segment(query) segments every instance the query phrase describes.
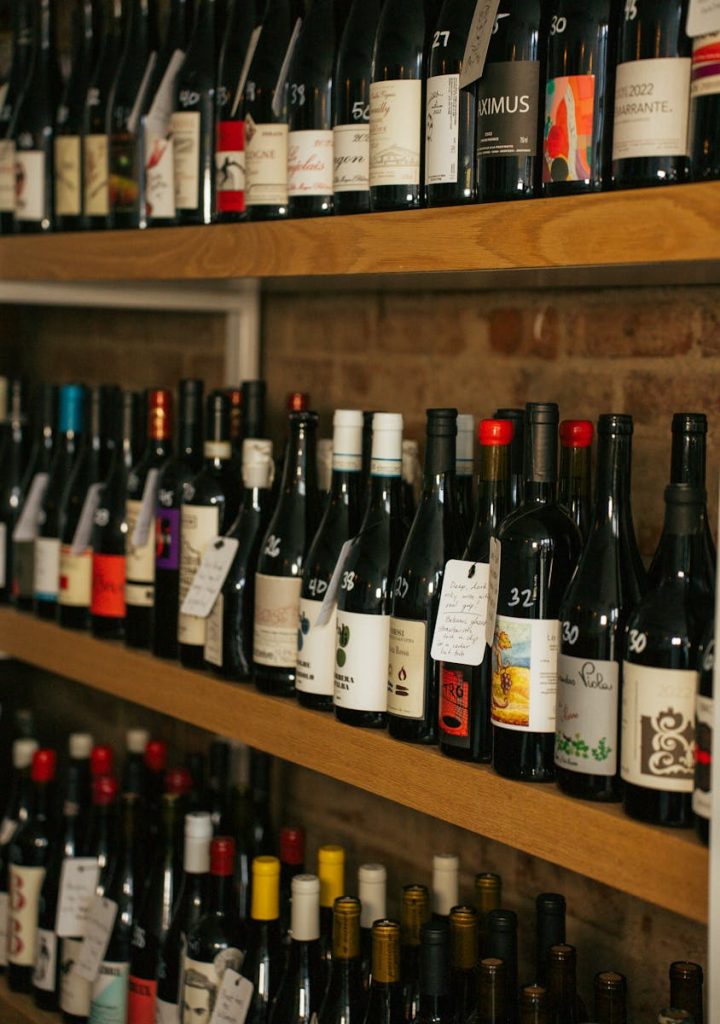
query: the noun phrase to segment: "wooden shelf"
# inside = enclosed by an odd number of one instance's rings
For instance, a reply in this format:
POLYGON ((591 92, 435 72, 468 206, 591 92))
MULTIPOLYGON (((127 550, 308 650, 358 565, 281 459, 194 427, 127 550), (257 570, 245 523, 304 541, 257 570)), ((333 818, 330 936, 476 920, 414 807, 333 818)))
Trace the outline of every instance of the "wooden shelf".
POLYGON ((17 993, 10 991, 5 977, 0 977, 0 1021, 4 1024, 58 1024, 59 1018, 57 1014, 40 1010, 35 1005, 31 996, 17 993))
POLYGON ((659 266, 682 280, 692 270, 695 279, 708 279, 716 274, 720 254, 720 182, 595 195, 400 213, 190 228, 0 238, 0 281, 138 281, 391 275, 421 273, 535 271, 659 266))
POLYGON ((264 696, 249 685, 233 685, 123 647, 98 640, 5 608, 0 610, 0 650, 26 662, 91 687, 248 744, 273 755, 516 848, 703 923, 707 921, 708 852, 691 833, 647 827, 625 817, 620 808, 570 800, 553 787, 518 784, 500 778, 485 766, 468 765, 442 756, 439 751, 400 743, 382 733, 340 725, 332 715, 304 710, 293 701, 264 696))

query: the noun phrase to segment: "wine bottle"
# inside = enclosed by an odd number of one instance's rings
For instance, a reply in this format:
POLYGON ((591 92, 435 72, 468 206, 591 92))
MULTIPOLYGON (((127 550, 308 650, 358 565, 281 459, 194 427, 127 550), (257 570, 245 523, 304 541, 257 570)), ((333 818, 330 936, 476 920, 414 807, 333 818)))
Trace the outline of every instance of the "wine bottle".
POLYGON ((34 751, 31 773, 33 791, 29 814, 26 821, 14 832, 9 844, 9 891, 11 895, 8 928, 8 985, 12 991, 32 992, 32 973, 36 962, 38 938, 38 911, 40 894, 53 836, 52 785, 55 777, 56 751, 44 748, 34 751))
POLYGON ((351 897, 341 897, 335 900, 333 911, 333 941, 331 970, 327 989, 318 1016, 319 1024, 363 1024, 366 1010, 367 994, 363 983, 362 962, 360 946, 360 927, 361 905, 359 900, 351 897))
POLYGON ((403 988, 400 978, 400 925, 395 921, 387 919, 378 921, 373 924, 372 979, 365 1020, 366 1024, 402 1024, 404 1019, 403 1010, 403 988))
POLYGON ((717 130, 718 120, 718 97, 720 93, 720 75, 717 69, 720 52, 720 32, 693 39, 692 57, 690 122, 689 133, 689 150, 692 179, 696 181, 720 178, 720 137, 717 130))
POLYGON ((342 897, 345 893, 344 871, 345 867, 345 852, 342 846, 326 844, 319 847, 318 854, 318 875, 320 882, 320 951, 322 967, 325 973, 325 981, 329 981, 333 943, 333 908, 336 900, 342 897))
POLYGON ((625 623, 646 590, 646 576, 636 543, 631 507, 631 450, 633 423, 628 415, 602 415, 597 423, 599 440, 595 513, 592 527, 575 574, 560 606, 562 633, 558 672, 557 717, 555 760, 559 788, 570 795, 601 801, 620 800, 619 747, 620 674, 625 623))
POLYGON ((254 858, 252 864, 252 897, 248 943, 248 954, 242 966, 242 973, 253 985, 252 999, 246 1020, 250 1024, 268 1024, 271 1008, 280 983, 284 961, 281 938, 279 897, 280 861, 274 856, 260 856, 254 858))
POLYGON ((578 1024, 586 1019, 585 1009, 577 993, 576 972, 576 951, 574 946, 563 944, 556 944, 549 950, 548 965, 548 996, 552 1021, 556 1024, 578 1024))
POLYGON ((518 965, 517 916, 512 910, 499 909, 491 910, 487 917, 483 956, 502 960, 505 966, 506 988, 505 997, 509 1022, 517 1019, 518 965))
MULTIPOLYGON (((427 886, 412 884, 403 887, 401 905, 400 958, 400 974, 402 1005, 401 1015, 406 1022, 415 1021, 419 1006, 419 958, 421 929, 430 917, 430 895, 427 886)), ((371 963, 374 967, 375 947, 375 921, 373 927, 373 955, 371 963)))
POLYGON ((698 661, 700 679, 696 701, 695 724, 695 768, 692 806, 695 816, 695 828, 704 845, 709 845, 711 810, 712 778, 712 744, 714 705, 713 696, 714 644, 714 621, 710 620, 707 626, 700 646, 698 661))
POLYGON ((449 1017, 456 1024, 468 1021, 471 1015, 477 1014, 478 1000, 479 923, 478 914, 474 907, 461 905, 452 908, 449 917, 450 962, 449 967, 451 1006, 449 1017))
POLYGON ((474 0, 444 0, 439 17, 434 27, 428 61, 426 87, 425 175, 427 206, 461 205, 474 202, 476 195, 475 170, 476 128, 476 91, 474 84, 460 89, 460 80, 466 45, 475 8, 474 0))
POLYGON ((313 875, 296 875, 292 882, 291 925, 291 941, 288 961, 269 1018, 271 1024, 309 1024, 313 1015, 318 1013, 326 985, 326 977, 321 958, 320 939, 320 879, 313 875))
POLYGON ((82 131, 87 94, 97 41, 94 34, 95 24, 92 0, 76 0, 72 17, 73 48, 71 70, 64 89, 58 110, 54 144, 54 174, 55 228, 62 231, 77 230, 83 227, 82 210, 83 189, 82 170, 82 131))
POLYGON ((240 104, 244 84, 242 76, 258 38, 254 33, 258 16, 256 0, 234 0, 229 12, 218 67, 217 118, 215 150, 216 198, 215 221, 227 223, 245 219, 245 126, 240 104))
POLYGON ((359 928, 360 953, 361 959, 361 976, 364 990, 369 989, 372 965, 372 925, 377 920, 384 919, 387 915, 386 899, 387 873, 383 864, 362 864, 358 870, 358 894, 361 906, 359 928))
POLYGON ((29 817, 32 804, 32 790, 31 767, 34 754, 38 747, 37 741, 33 739, 18 739, 13 742, 12 751, 13 778, 10 796, 0 828, 0 973, 7 969, 10 904, 9 899, 9 864, 10 842, 15 832, 29 817))
POLYGON ((594 1016, 599 1024, 627 1024, 627 1013, 626 1002, 627 984, 626 979, 622 974, 612 971, 605 971, 596 974, 594 981, 594 1016))
POLYGON ((422 471, 419 460, 419 445, 416 439, 404 439, 402 443, 402 516, 407 524, 412 524, 416 511, 418 494, 421 484, 422 471))
POLYGON ((538 985, 527 985, 522 988, 520 995, 520 1024, 550 1024, 550 1009, 547 989, 538 985))
POLYGON ((305 847, 305 833, 301 827, 287 826, 281 829, 280 838, 280 860, 281 864, 280 887, 280 897, 281 929, 284 943, 289 944, 291 894, 292 896, 292 880, 296 875, 305 873, 304 863, 305 847))
MULTIPOLYGON (((490 719, 490 693, 492 673, 491 652, 486 650, 480 665, 475 667, 446 662, 441 663, 441 687, 439 721, 440 747, 443 753, 462 760, 489 762, 492 756, 492 731, 490 719)), ((489 563, 491 538, 496 537, 501 524, 511 509, 510 466, 513 425, 510 420, 482 420, 478 432, 481 449, 481 462, 478 480, 477 517, 463 557, 474 562, 489 563)))
POLYGON ((440 681, 440 663, 433 660, 430 653, 446 561, 460 556, 463 544, 462 532, 458 524, 455 488, 455 441, 457 433, 457 412, 453 409, 430 409, 427 413, 427 437, 423 491, 413 523, 396 568, 390 627, 388 697, 388 726, 391 737, 412 742, 430 744, 437 742, 440 681))
POLYGON ((34 0, 17 0, 12 6, 13 25, 12 38, 12 60, 6 90, 0 106, 0 235, 11 234, 14 230, 16 195, 15 152, 15 142, 9 129, 25 88, 33 56, 34 0))
POLYGON ((208 905, 210 850, 212 827, 209 812, 196 812, 186 815, 184 826, 183 874, 169 927, 161 943, 158 958, 156 1016, 159 1024, 174 1024, 181 1019, 181 984, 184 950, 187 936, 206 912, 208 905))
POLYGON ((475 875, 474 888, 474 901, 478 914, 481 955, 485 955, 484 948, 487 929, 487 917, 492 910, 499 909, 501 905, 502 881, 500 875, 492 872, 482 872, 475 875))
POLYGON ((288 72, 287 86, 288 130, 288 181, 289 215, 293 217, 329 215, 333 213, 333 145, 332 94, 336 36, 333 0, 312 0, 303 22, 288 72))
POLYGON ((545 28, 548 33, 543 145, 543 195, 550 196, 599 191, 610 183, 612 122, 608 98, 614 94, 615 6, 608 0, 552 0, 546 13, 545 28))
POLYGON ((110 207, 110 155, 108 121, 110 98, 123 48, 123 12, 121 0, 106 0, 102 38, 88 88, 84 114, 82 137, 83 167, 83 223, 86 228, 95 230, 109 227, 110 207))
POLYGON ((36 13, 37 21, 32 61, 25 89, 14 113, 9 131, 15 145, 16 175, 15 231, 21 233, 35 233, 51 231, 54 227, 54 137, 57 101, 61 82, 55 46, 55 4, 50 0, 40 0, 36 13))
POLYGON ((90 389, 87 402, 89 409, 89 429, 84 436, 64 494, 60 512, 60 549, 57 621, 65 627, 83 629, 89 626, 92 595, 92 533, 93 515, 99 490, 108 473, 112 450, 109 445, 109 417, 120 396, 113 386, 96 386, 90 389))
POLYGON ((699 964, 687 961, 676 961, 671 964, 669 972, 670 986, 670 1002, 672 1006, 689 1013, 693 1022, 697 1024, 703 1024, 704 1019, 703 1004, 703 970, 699 964))
POLYGON ((558 495, 560 504, 568 511, 580 531, 583 542, 587 541, 592 515, 591 486, 591 461, 594 430, 592 422, 584 420, 566 420, 561 423, 559 432, 561 447, 558 495))
POLYGON ((8 415, 9 433, 2 450, 2 479, 0 483, 0 603, 8 603, 11 599, 13 575, 13 533, 19 517, 24 478, 28 466, 29 448, 29 435, 25 405, 26 391, 23 381, 15 379, 10 382, 8 415))
POLYGON ((542 169, 543 107, 540 90, 541 72, 545 64, 546 36, 541 21, 542 9, 541 0, 522 0, 520 4, 507 2, 500 4, 489 46, 483 74, 477 84, 476 165, 477 200, 487 202, 533 198, 539 194, 542 169))
POLYGON ((334 188, 334 209, 337 214, 367 213, 370 208, 369 175, 369 141, 370 85, 374 41, 381 8, 381 0, 353 0, 339 43, 337 60, 334 72, 332 107, 333 112, 334 188))
POLYGON ((423 926, 421 932, 420 963, 420 992, 418 1013, 416 1019, 419 1024, 444 1024, 451 1021, 451 1001, 448 987, 449 981, 448 929, 446 922, 430 921, 423 926))
POLYGON ((473 1020, 480 1024, 505 1024, 507 1018, 506 999, 507 987, 505 962, 500 959, 487 957, 480 961, 478 971, 478 995, 477 1012, 473 1020))
MULTIPOLYGON (((239 504, 239 483, 234 477, 229 427, 229 403, 225 392, 215 391, 207 397, 204 464, 197 476, 185 487, 181 507, 181 544, 179 586, 179 604, 180 608, 192 583, 206 547, 214 538, 225 533, 235 518, 239 504)), ((178 618, 178 635, 180 659, 183 666, 199 668, 203 665, 206 633, 206 620, 180 612, 178 618)))
POLYGON ((540 893, 536 898, 536 967, 535 976, 538 983, 544 986, 548 984, 548 968, 551 947, 565 944, 566 935, 565 928, 565 916, 566 906, 565 899, 561 894, 551 893, 540 893))
POLYGON ((239 513, 228 534, 238 545, 223 586, 207 621, 204 656, 206 664, 218 674, 232 680, 249 680, 252 675, 253 631, 255 592, 255 570, 270 516, 270 489, 273 470, 272 442, 259 439, 246 439, 243 443, 242 470, 244 488, 239 513))
POLYGON ((498 534, 502 547, 497 619, 493 649, 493 673, 491 699, 493 730, 493 767, 504 777, 540 782, 554 779, 554 747, 557 664, 560 637, 559 606, 577 562, 582 540, 576 525, 556 500, 558 407, 552 403, 529 403, 526 411, 525 502, 502 523, 498 534))
POLYGON ((334 607, 321 625, 317 624, 323 605, 323 600, 333 575, 343 545, 359 531, 359 495, 362 436, 362 415, 360 411, 337 410, 334 415, 334 426, 331 487, 329 498, 320 526, 310 546, 303 570, 300 604, 300 626, 298 634, 298 656, 296 686, 300 705, 323 710, 332 710, 333 704, 336 639, 336 611, 334 607))
POLYGON ((522 503, 524 496, 524 435, 525 415, 522 409, 502 408, 493 413, 495 419, 511 420, 514 429, 510 452, 511 507, 512 511, 522 503))
POLYGON ((144 754, 144 786, 141 810, 143 821, 143 831, 146 841, 143 860, 143 870, 148 864, 154 848, 154 841, 160 842, 162 815, 162 805, 168 754, 166 741, 152 739, 147 742, 144 754))
POLYGON ((58 439, 49 473, 47 488, 40 508, 38 533, 35 541, 34 564, 34 594, 36 614, 42 618, 55 618, 59 588, 61 513, 68 484, 81 445, 84 426, 84 409, 85 397, 84 388, 79 385, 66 385, 61 388, 58 424, 58 439))
POLYGON ((624 649, 622 710, 621 773, 624 784, 624 808, 631 817, 657 824, 688 826, 692 825, 693 757, 693 731, 698 683, 697 654, 704 622, 709 618, 711 602, 693 590, 692 579, 704 556, 704 491, 686 484, 672 484, 665 490, 665 523, 657 557, 659 583, 650 587, 627 621, 624 649))
POLYGON ((615 187, 621 188, 671 184, 685 181, 689 178, 688 131, 692 57, 692 43, 685 31, 688 4, 683 0, 655 0, 651 3, 634 0, 625 6, 618 37, 613 128, 612 180, 615 187))
POLYGON ((261 691, 281 696, 293 696, 295 692, 298 617, 302 572, 309 546, 317 530, 319 515, 319 496, 317 486, 316 453, 317 414, 312 411, 290 414, 290 436, 287 445, 279 498, 262 541, 255 580, 255 612, 253 642, 254 677, 256 685, 261 691))
POLYGON ((463 546, 469 537, 474 523, 474 500, 473 491, 475 464, 474 456, 475 434, 475 422, 473 414, 458 414, 457 421, 456 460, 455 464, 456 482, 457 516, 459 524, 462 528, 463 546))
POLYGON ((337 641, 334 700, 336 718, 347 724, 383 728, 387 725, 387 675, 391 601, 395 571, 406 536, 406 528, 401 516, 402 415, 377 412, 374 416, 370 490, 360 530, 349 552, 338 593, 337 616, 337 641))

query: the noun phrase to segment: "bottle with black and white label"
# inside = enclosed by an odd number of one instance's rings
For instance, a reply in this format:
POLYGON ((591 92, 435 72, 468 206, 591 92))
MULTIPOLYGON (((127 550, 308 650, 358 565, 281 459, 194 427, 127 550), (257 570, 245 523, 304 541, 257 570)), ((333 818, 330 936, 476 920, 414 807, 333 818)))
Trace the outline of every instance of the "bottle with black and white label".
POLYGON ((302 25, 289 68, 286 89, 288 116, 288 181, 289 215, 293 217, 330 215, 333 211, 333 175, 334 160, 332 106, 332 93, 336 38, 334 15, 334 0, 312 0, 302 25))
POLYGON ((123 38, 123 13, 121 0, 106 0, 102 40, 87 93, 82 136, 83 168, 83 209, 84 225, 89 229, 95 230, 107 228, 109 224, 110 207, 108 109, 110 97, 122 52, 123 38))
POLYGON ((9 897, 9 863, 10 841, 17 830, 28 818, 31 810, 32 798, 31 766, 34 754, 38 747, 37 740, 25 738, 14 740, 12 748, 12 759, 13 773, 9 798, 0 827, 0 972, 4 972, 7 967, 10 904, 9 897))
POLYGON ((81 229, 83 225, 82 131, 87 93, 94 62, 96 45, 93 3, 89 0, 77 0, 73 12, 73 52, 71 70, 58 108, 54 147, 55 204, 56 230, 64 231, 81 229))
POLYGON ((541 96, 541 82, 547 41, 545 27, 541 22, 543 7, 541 0, 516 0, 500 4, 489 46, 483 74, 477 84, 476 182, 478 201, 489 202, 531 198, 539 194, 541 180, 544 100, 541 96))
POLYGON ((19 233, 35 233, 51 231, 54 226, 54 138, 57 102, 60 93, 61 81, 55 46, 55 3, 51 0, 39 0, 33 59, 26 86, 13 117, 9 131, 15 146, 16 176, 15 231, 19 233))
POLYGON ((337 214, 348 214, 368 212, 370 208, 369 175, 369 138, 370 86, 373 49, 382 0, 354 0, 341 35, 333 84, 334 209, 337 214))
POLYGON ((692 45, 691 101, 689 136, 689 152, 691 167, 691 177, 695 181, 720 179, 720 32, 693 38, 692 45))
POLYGON ((692 42, 686 34, 687 0, 626 0, 621 18, 618 38, 614 109, 612 180, 616 188, 642 187, 679 183, 689 179, 688 134, 692 60, 692 42))
POLYGON ((290 430, 278 500, 262 542, 255 580, 255 602, 253 643, 254 680, 260 691, 280 696, 294 696, 297 665, 297 632, 302 573, 307 553, 319 523, 320 505, 317 483, 316 440, 318 417, 314 412, 290 413, 289 422, 290 430))
POLYGON ((2 449, 2 479, 0 483, 0 603, 9 603, 12 591, 14 542, 13 534, 20 512, 24 478, 28 467, 30 439, 27 418, 25 383, 18 379, 11 379, 8 383, 8 435, 2 449))
POLYGON ((393 585, 396 567, 407 536, 407 526, 402 514, 402 415, 392 413, 375 413, 373 417, 373 433, 370 489, 359 533, 350 549, 340 581, 337 604, 334 705, 337 719, 347 724, 384 729, 387 725, 388 656, 393 585))
POLYGON ((445 566, 449 560, 460 557, 465 545, 463 531, 458 523, 455 487, 455 463, 457 427, 457 409, 428 409, 427 414, 427 431, 423 489, 412 525, 395 572, 389 636, 388 699, 389 731, 394 738, 417 743, 437 743, 441 664, 430 655, 445 566))
POLYGON ((562 634, 558 668, 557 719, 555 749, 556 776, 559 787, 569 795, 597 801, 613 801, 621 799, 619 732, 622 652, 626 621, 646 590, 646 575, 637 547, 631 509, 631 466, 633 422, 631 416, 604 414, 598 420, 597 494, 593 522, 576 572, 561 604, 560 617, 562 634))
POLYGON ((362 411, 337 410, 334 415, 332 474, 329 498, 322 521, 310 547, 303 571, 298 638, 298 655, 296 685, 299 703, 307 707, 331 711, 333 706, 336 641, 336 610, 334 604, 322 623, 317 622, 343 545, 358 533, 360 512, 359 501, 362 437, 362 411))
POLYGON ((553 403, 529 403, 526 408, 525 431, 525 495, 523 504, 502 523, 498 535, 502 548, 496 626, 492 652, 491 715, 493 726, 493 766, 501 776, 539 783, 554 780, 554 760, 558 659, 560 643, 560 604, 578 561, 582 543, 578 527, 557 500, 558 406, 553 403))
POLYGON ((15 111, 20 101, 26 84, 32 61, 34 38, 34 0, 17 0, 12 5, 13 26, 12 59, 7 85, 0 106, 0 235, 11 234, 14 230, 16 195, 15 156, 15 142, 9 130, 15 111))
POLYGON ((704 524, 705 490, 685 484, 670 484, 665 491, 665 523, 656 558, 658 578, 628 618, 624 647, 622 707, 621 765, 625 812, 634 818, 654 824, 688 827, 693 824, 692 799, 694 784, 694 732, 698 681, 698 649, 704 627, 712 612, 712 599, 693 588, 692 579, 704 559, 704 524))
POLYGON ((712 817, 712 766, 714 711, 713 677, 714 663, 714 621, 711 621, 706 629, 700 646, 698 659, 700 678, 696 701, 695 724, 695 770, 692 806, 695 816, 695 828, 704 845, 709 845, 710 831, 710 821, 712 817))
POLYGON ((428 60, 426 87, 425 158, 424 176, 427 206, 434 206, 467 204, 475 201, 475 169, 476 93, 474 83, 462 90, 459 86, 466 43, 476 6, 475 0, 445 0, 432 35, 428 60))

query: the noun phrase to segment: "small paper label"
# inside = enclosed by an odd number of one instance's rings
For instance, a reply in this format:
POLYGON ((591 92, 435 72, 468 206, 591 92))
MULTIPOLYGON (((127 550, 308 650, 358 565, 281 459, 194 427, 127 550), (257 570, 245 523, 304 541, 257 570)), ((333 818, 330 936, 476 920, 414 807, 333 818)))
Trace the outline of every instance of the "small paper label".
POLYGON ((613 137, 613 160, 653 157, 682 156, 687 153, 688 122, 691 76, 691 57, 636 60, 617 65, 613 137))
POLYGON ((15 216, 18 221, 40 222, 46 214, 45 203, 45 193, 46 157, 43 151, 26 151, 18 149, 16 153, 16 199, 15 216))
POLYGON ((104 897, 95 895, 88 908, 85 921, 85 933, 79 957, 75 967, 76 973, 85 981, 94 982, 97 977, 108 947, 118 909, 117 903, 104 897))
POLYGON ((482 76, 489 46, 499 7, 499 0, 478 0, 471 24, 466 44, 460 78, 460 88, 464 88, 473 83, 482 76))
POLYGON ((251 1005, 254 989, 253 984, 234 970, 227 968, 224 973, 220 990, 214 1010, 210 1019, 210 1024, 244 1024, 251 1005))
POLYGON ((575 657, 562 653, 558 659, 557 724, 555 754, 555 764, 563 768, 586 775, 613 776, 617 770, 617 739, 619 684, 619 665, 615 662, 586 658, 575 657))
POLYGON ((315 628, 321 628, 330 622, 336 607, 338 594, 341 580, 355 539, 351 538, 344 543, 340 551, 333 574, 324 595, 322 603, 315 622, 315 628))
POLYGON ((181 613, 205 619, 209 616, 226 579, 239 546, 237 538, 217 537, 211 540, 206 548, 191 585, 181 605, 181 613))
POLYGON ((720 0, 690 0, 687 22, 687 33, 690 37, 694 37, 712 33, 720 32, 720 0))
POLYGON ((236 92, 231 110, 230 117, 235 118, 238 109, 243 96, 247 79, 251 64, 261 35, 263 26, 260 24, 254 28, 251 34, 242 68, 241 69, 236 92))
POLYGON ((33 975, 33 985, 42 991, 54 992, 56 987, 57 965, 57 950, 58 940, 56 934, 51 930, 38 928, 36 960, 33 975))
POLYGON ((288 171, 287 167, 288 145, 288 125, 279 123, 258 124, 248 115, 245 122, 246 192, 246 201, 248 205, 285 205, 288 201, 288 171))
POLYGON ((157 499, 157 489, 159 474, 159 468, 153 468, 148 471, 143 491, 142 503, 130 537, 132 545, 139 548, 146 545, 150 537, 150 531, 154 521, 154 515, 157 499))
POLYGON ((10 905, 8 931, 8 963, 21 966, 34 967, 36 954, 38 912, 40 892, 45 874, 45 867, 22 867, 11 863, 9 873, 9 891, 10 905))
POLYGON ((487 646, 486 629, 488 614, 490 565, 485 563, 459 560, 451 560, 446 564, 438 613, 433 640, 431 655, 434 660, 450 662, 473 666, 481 665, 487 646))
POLYGON ((272 107, 272 111, 275 117, 281 117, 285 102, 285 87, 290 66, 302 25, 302 19, 298 18, 295 23, 288 45, 284 59, 280 69, 273 96, 272 107))
POLYGON ((13 541, 34 541, 37 535, 38 519, 40 510, 48 484, 49 476, 47 472, 35 474, 26 498, 18 521, 13 531, 13 541))
POLYGON ((89 908, 95 895, 99 876, 98 858, 84 857, 82 858, 66 858, 63 862, 60 878, 58 903, 55 930, 59 937, 82 937, 85 932, 85 924, 89 908))
POLYGON ((82 939, 67 939, 62 939, 61 954, 60 985, 60 1005, 63 1012, 76 1017, 87 1017, 90 1009, 92 990, 92 983, 85 980, 77 975, 75 968, 83 945, 82 939))
POLYGON ((336 648, 336 615, 334 606, 329 620, 322 626, 318 625, 317 617, 322 607, 322 601, 301 598, 298 637, 298 655, 296 677, 297 691, 332 697, 334 692, 334 675, 336 648))
POLYGON ((100 482, 92 484, 88 489, 83 504, 81 512, 73 537, 71 548, 71 555, 76 556, 82 555, 90 545, 95 515, 99 504, 104 484, 100 482))
POLYGON ((373 82, 370 87, 370 162, 369 179, 371 187, 390 185, 420 185, 422 82, 416 78, 373 82))

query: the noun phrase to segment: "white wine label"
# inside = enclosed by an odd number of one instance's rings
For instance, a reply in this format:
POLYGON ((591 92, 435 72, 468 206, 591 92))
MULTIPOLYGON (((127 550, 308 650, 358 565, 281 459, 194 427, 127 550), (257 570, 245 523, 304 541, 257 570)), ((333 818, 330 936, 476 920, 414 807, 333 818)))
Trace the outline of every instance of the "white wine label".
POLYGON ((47 172, 45 155, 43 151, 28 150, 16 150, 16 198, 15 215, 17 220, 24 222, 40 222, 46 214, 45 205, 45 177, 47 172))
POLYGON ((37 535, 38 521, 39 514, 49 480, 49 475, 46 471, 34 476, 17 523, 13 531, 13 541, 34 541, 37 535))
POLYGON ((336 641, 336 606, 334 606, 328 621, 321 625, 316 624, 323 604, 322 600, 300 599, 300 618, 297 639, 298 647, 296 681, 296 688, 303 692, 332 697, 334 692, 336 641))
POLYGON ((255 610, 253 640, 253 660, 260 664, 272 667, 295 668, 297 663, 297 635, 301 580, 294 577, 273 576, 257 573, 255 579, 255 610))
POLYGON ((56 214, 66 216, 79 216, 82 211, 81 176, 81 136, 64 136, 55 137, 55 196, 56 214))
POLYGON ((638 665, 625 661, 623 665, 621 776, 625 781, 646 788, 668 792, 689 793, 693 791, 694 767, 693 749, 696 694, 699 674, 691 670, 662 669, 638 665))
POLYGON ((422 81, 414 80, 395 80, 372 83, 370 89, 370 186, 420 185, 420 175, 422 81))
POLYGON ((118 907, 117 903, 103 896, 94 895, 87 909, 83 941, 75 968, 80 977, 89 982, 95 982, 111 938, 118 907))
POLYGON ((476 667, 482 663, 487 650, 486 629, 490 591, 490 566, 486 563, 458 560, 451 560, 445 565, 440 602, 434 632, 431 655, 434 660, 452 662, 476 667))
POLYGON ((7 892, 0 892, 0 966, 7 966, 7 960, 8 934, 9 912, 9 897, 7 892))
POLYGON ((34 572, 34 591, 35 597, 41 600, 56 600, 58 592, 60 565, 60 542, 58 538, 36 537, 35 543, 34 572))
POLYGON ((720 31, 710 35, 703 36, 694 40, 692 62, 691 97, 695 99, 705 96, 720 94, 720 31))
POLYGON ((246 205, 286 205, 288 201, 288 124, 257 124, 248 116, 245 123, 246 195, 246 205))
POLYGON ((380 712, 387 712, 388 666, 388 653, 390 629, 390 616, 361 614, 338 609, 336 626, 337 640, 335 659, 335 675, 334 704, 345 709, 380 712))
POLYGON ((387 704, 388 712, 401 717, 416 720, 422 718, 425 712, 425 682, 427 627, 426 622, 390 617, 389 645, 388 690, 387 704))
POLYGON ((211 963, 197 961, 186 956, 184 957, 181 1002, 183 1009, 183 1019, 191 1020, 195 1024, 210 1024, 226 971, 240 972, 244 958, 241 951, 231 947, 220 952, 211 963))
POLYGON ((100 966, 99 971, 93 985, 89 1020, 89 1024, 126 1024, 127 1014, 129 970, 129 963, 104 961, 100 966))
POLYGON ((33 967, 35 963, 37 939, 37 926, 40 891, 45 874, 44 867, 21 867, 11 863, 9 871, 9 890, 10 910, 9 917, 8 960, 10 964, 33 967))
POLYGON ((488 64, 478 85, 477 104, 477 119, 478 130, 476 146, 478 157, 516 156, 520 155, 535 156, 537 151, 538 135, 537 129, 540 88, 540 63, 536 61, 507 61, 488 64))
POLYGON ((477 0, 465 47, 460 83, 461 88, 465 88, 482 76, 491 38, 495 24, 499 7, 499 0, 477 0))
POLYGON ((228 968, 224 973, 216 1004, 209 1024, 244 1024, 251 1005, 254 989, 252 982, 241 976, 238 972, 228 968))
POLYGON ((174 163, 175 207, 179 210, 197 210, 200 204, 199 185, 200 180, 199 175, 201 114, 196 111, 174 111, 171 117, 170 130, 173 141, 174 163))
POLYGON ((61 606, 72 607, 90 607, 92 594, 92 550, 88 549, 82 554, 76 555, 72 553, 72 548, 68 545, 62 545, 60 552, 58 602, 61 606))
MULTIPOLYGON (((138 543, 138 530, 145 502, 129 499, 126 504, 126 516, 128 529, 126 543, 126 604, 138 607, 152 607, 154 602, 155 556, 155 548, 154 537, 149 530, 145 530, 145 540, 138 543)), ((155 504, 153 494, 152 509, 155 504)))
POLYGON ((712 813, 712 798, 711 794, 712 784, 712 755, 714 712, 714 703, 712 698, 698 695, 696 701, 695 738, 695 775, 692 806, 695 813, 702 818, 710 820, 712 813))
POLYGON ((190 587, 181 604, 181 614, 207 618, 213 610, 231 567, 239 546, 239 539, 227 537, 212 537, 207 545, 190 587))
POLYGON ((616 662, 574 657, 560 653, 558 660, 557 718, 556 729, 555 762, 560 767, 587 775, 615 776, 618 766, 618 739, 617 732, 619 697, 619 666, 616 662))
POLYGON ((63 1012, 73 1016, 85 1018, 89 1015, 92 991, 92 982, 88 982, 77 974, 76 967, 82 948, 82 939, 72 939, 66 938, 62 940, 61 951, 60 988, 60 1005, 63 1012))
POLYGON ((313 196, 330 195, 333 191, 333 130, 303 130, 288 133, 288 196, 313 196))
POLYGON ((206 632, 204 652, 204 660, 210 664, 222 669, 223 661, 223 640, 224 598, 221 592, 217 597, 212 610, 206 621, 206 632))
POLYGON ((713 33, 720 33, 720 0, 690 0, 687 21, 687 34, 692 37, 713 33))
POLYGON ((661 58, 627 62, 617 66, 613 144, 613 160, 641 157, 681 156, 687 154, 691 63, 691 58, 661 58))
POLYGON ((33 976, 33 986, 43 991, 54 992, 56 986, 57 952, 58 940, 56 934, 51 930, 39 928, 37 938, 37 953, 33 976))
POLYGON ((15 209, 16 183, 15 178, 15 144, 13 140, 4 139, 0 141, 0 212, 12 213, 15 209))
POLYGON ((108 136, 103 134, 86 135, 83 140, 84 176, 84 212, 87 216, 100 217, 109 216, 109 153, 108 136))
POLYGON ((491 715, 494 725, 511 730, 540 733, 555 733, 558 661, 560 642, 560 623, 556 620, 533 620, 497 615, 492 654, 493 658, 491 696, 491 715))
MULTIPOLYGON (((181 547, 179 601, 182 604, 192 584, 206 548, 218 534, 219 518, 218 508, 190 505, 183 505, 181 512, 181 547)), ((180 613, 178 621, 178 639, 180 643, 203 646, 205 642, 205 619, 180 613)))
POLYGON ((428 78, 426 85, 426 152, 425 181, 427 185, 457 182, 458 170, 459 124, 459 74, 435 76, 428 78))
POLYGON ((91 857, 64 858, 61 871, 55 929, 58 936, 62 938, 83 936, 88 910, 96 892, 99 875, 99 866, 97 858, 91 857))
POLYGON ((333 131, 334 173, 333 186, 335 193, 365 191, 369 190, 369 169, 370 133, 369 124, 361 121, 356 124, 337 125, 333 131))

